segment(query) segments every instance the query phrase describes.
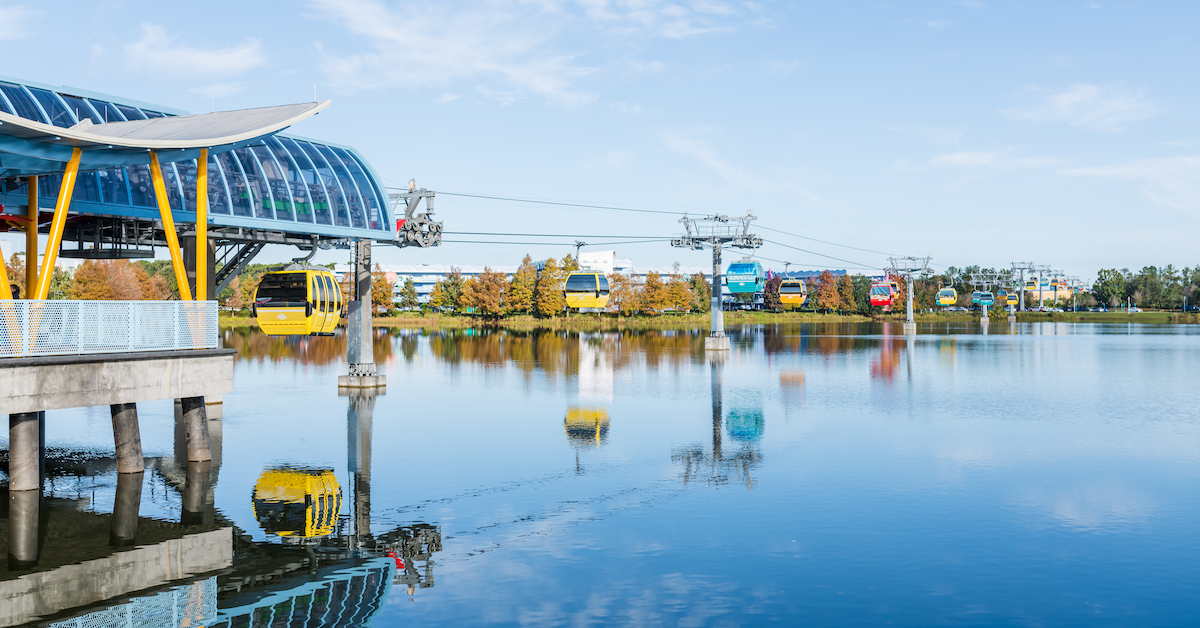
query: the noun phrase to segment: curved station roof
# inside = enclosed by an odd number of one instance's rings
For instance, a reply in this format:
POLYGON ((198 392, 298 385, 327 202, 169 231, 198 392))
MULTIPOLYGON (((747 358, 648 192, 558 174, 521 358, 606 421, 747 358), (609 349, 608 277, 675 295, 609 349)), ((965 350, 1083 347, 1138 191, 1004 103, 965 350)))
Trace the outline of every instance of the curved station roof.
POLYGON ((62 173, 75 148, 81 149, 80 173, 72 195, 70 214, 155 220, 159 218, 149 167, 150 151, 154 151, 162 164, 169 204, 176 222, 195 223, 196 161, 202 148, 209 148, 209 224, 298 234, 383 240, 394 238, 395 229, 385 189, 368 163, 351 147, 279 133, 330 106, 329 101, 190 115, 186 112, 67 87, 56 88, 0 76, 0 201, 8 213, 24 213, 28 200, 26 176, 39 175, 40 206, 51 209, 57 196, 62 173))

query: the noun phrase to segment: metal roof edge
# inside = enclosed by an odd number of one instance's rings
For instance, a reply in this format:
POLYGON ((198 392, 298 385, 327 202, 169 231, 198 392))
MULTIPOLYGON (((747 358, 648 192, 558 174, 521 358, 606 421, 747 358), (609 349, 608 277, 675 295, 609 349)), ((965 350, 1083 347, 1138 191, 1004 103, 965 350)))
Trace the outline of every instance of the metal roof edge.
POLYGON ((190 111, 143 101, 136 100, 104 93, 67 86, 56 86, 6 75, 0 75, 0 80, 48 90, 69 95, 80 96, 106 101, 111 103, 150 109, 150 110, 175 115, 191 115, 190 111))

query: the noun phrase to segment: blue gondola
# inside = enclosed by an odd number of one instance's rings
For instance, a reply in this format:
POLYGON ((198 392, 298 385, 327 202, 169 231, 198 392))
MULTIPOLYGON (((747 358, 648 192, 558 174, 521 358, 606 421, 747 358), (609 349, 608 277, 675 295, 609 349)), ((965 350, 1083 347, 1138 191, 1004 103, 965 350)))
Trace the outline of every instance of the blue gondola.
POLYGON ((765 290, 766 276, 761 263, 744 261, 730 264, 726 272, 726 284, 729 292, 734 294, 745 293, 760 293, 765 290))

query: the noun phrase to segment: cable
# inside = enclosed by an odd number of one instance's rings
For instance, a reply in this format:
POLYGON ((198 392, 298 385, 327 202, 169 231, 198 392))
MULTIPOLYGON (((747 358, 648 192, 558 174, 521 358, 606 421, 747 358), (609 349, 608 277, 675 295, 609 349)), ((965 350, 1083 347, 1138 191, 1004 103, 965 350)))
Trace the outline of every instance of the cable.
POLYGON ((882 270, 882 268, 863 264, 862 263, 843 259, 815 252, 774 241, 764 239, 763 241, 769 243, 807 253, 854 265, 859 268, 874 269, 882 270))
POLYGON ((559 237, 582 238, 632 238, 660 240, 665 238, 652 236, 622 235, 590 235, 568 234, 545 234, 523 233, 504 233, 482 232, 465 232, 443 231, 442 234, 465 235, 505 236, 514 237, 559 237))
POLYGON ((523 203, 595 209, 673 215, 682 215, 687 212, 677 212, 619 207, 584 204, 559 202, 480 195, 458 193, 442 192, 438 192, 439 195, 444 195, 523 203))
MULTIPOLYGON (((540 245, 551 246, 575 247, 575 242, 570 242, 557 243, 549 242, 526 242, 504 241, 485 241, 463 240, 448 240, 442 239, 443 243, 497 244, 504 245, 531 245, 536 246, 540 245)), ((663 241, 669 241, 669 238, 659 238, 661 239, 630 241, 610 242, 603 243, 606 245, 625 244, 642 244, 663 241)))
POLYGON ((760 225, 758 228, 790 236, 818 242, 835 246, 884 255, 893 256, 897 256, 896 254, 884 252, 847 245, 837 243, 800 235, 760 225))

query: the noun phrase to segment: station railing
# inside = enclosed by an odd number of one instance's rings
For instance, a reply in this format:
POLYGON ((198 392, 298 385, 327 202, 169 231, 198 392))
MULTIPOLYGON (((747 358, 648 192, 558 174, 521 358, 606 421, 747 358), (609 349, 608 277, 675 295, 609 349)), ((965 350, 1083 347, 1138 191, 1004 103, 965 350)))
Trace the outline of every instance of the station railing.
POLYGON ((211 301, 11 300, 0 300, 0 358, 180 350, 217 348, 219 344, 217 302, 211 301))

